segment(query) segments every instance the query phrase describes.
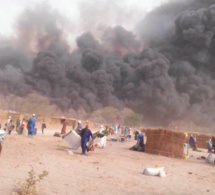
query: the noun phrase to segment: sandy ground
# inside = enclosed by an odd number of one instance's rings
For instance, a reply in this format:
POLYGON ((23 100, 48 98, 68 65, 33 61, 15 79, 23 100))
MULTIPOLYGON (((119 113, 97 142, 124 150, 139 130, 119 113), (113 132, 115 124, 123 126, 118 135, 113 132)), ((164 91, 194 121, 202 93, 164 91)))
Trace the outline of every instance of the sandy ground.
POLYGON ((207 156, 206 151, 202 152, 192 152, 194 158, 186 160, 170 158, 132 151, 131 152, 128 148, 134 145, 135 141, 123 143, 108 141, 106 149, 97 149, 93 152, 88 153, 88 157, 80 155, 81 151, 79 148, 72 156, 68 154, 69 147, 61 138, 53 137, 54 131, 46 131, 45 135, 40 134, 33 138, 17 135, 14 131, 12 135, 7 137, 3 144, 3 150, 0 159, 0 195, 6 195, 15 194, 14 190, 18 185, 19 182, 23 182, 28 176, 28 172, 33 167, 35 172, 38 174, 45 170, 50 173, 39 185, 39 194, 44 195, 49 195, 58 194, 62 195, 85 194, 140 194, 215 194, 214 180, 215 176, 215 166, 206 164, 204 160, 197 160, 196 156, 207 156), (142 174, 145 167, 154 167, 159 164, 161 166, 165 166, 165 170, 167 175, 164 179, 157 176, 147 176, 142 174))

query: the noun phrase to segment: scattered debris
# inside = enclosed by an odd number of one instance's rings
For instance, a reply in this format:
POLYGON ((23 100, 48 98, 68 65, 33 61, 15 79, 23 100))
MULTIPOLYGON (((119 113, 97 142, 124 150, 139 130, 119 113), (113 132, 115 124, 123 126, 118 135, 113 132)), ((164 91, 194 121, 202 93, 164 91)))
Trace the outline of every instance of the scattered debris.
POLYGON ((199 160, 205 159, 204 160, 207 158, 203 156, 200 156, 196 158, 199 160))
POLYGON ((211 164, 215 164, 215 160, 211 152, 207 157, 206 159, 206 163, 211 164))
POLYGON ((190 156, 184 155, 184 160, 187 160, 189 157, 190 156))
POLYGON ((61 134, 59 132, 55 132, 53 136, 56 137, 61 137, 61 134))
POLYGON ((71 155, 75 154, 74 153, 72 150, 68 150, 68 154, 71 155))

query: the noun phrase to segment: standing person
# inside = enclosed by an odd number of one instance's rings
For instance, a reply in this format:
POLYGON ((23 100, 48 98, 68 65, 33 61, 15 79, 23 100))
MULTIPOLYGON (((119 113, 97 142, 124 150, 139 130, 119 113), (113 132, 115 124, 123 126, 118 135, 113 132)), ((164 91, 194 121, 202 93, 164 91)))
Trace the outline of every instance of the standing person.
POLYGON ((12 122, 12 118, 13 117, 9 116, 5 124, 5 128, 7 133, 10 135, 12 130, 14 129, 13 120, 12 122))
POLYGON ((127 136, 129 133, 129 127, 125 127, 124 131, 124 135, 127 136))
POLYGON ((122 126, 118 125, 118 131, 120 135, 121 133, 121 127, 122 126))
POLYGON ((206 142, 206 146, 208 150, 208 153, 212 153, 213 148, 212 144, 212 140, 210 139, 206 142))
POLYGON ((99 133, 102 133, 104 130, 104 126, 102 125, 100 125, 100 128, 99 133))
POLYGON ((1 156, 2 147, 2 143, 6 135, 6 134, 5 130, 0 129, 0 154, 1 156))
POLYGON ((144 138, 144 134, 143 136, 142 130, 137 136, 137 142, 142 149, 142 151, 145 151, 144 138))
POLYGON ((214 149, 213 153, 214 152, 215 154, 215 137, 212 137, 211 142, 212 140, 212 149, 214 149))
POLYGON ((21 121, 19 117, 16 122, 16 131, 19 135, 20 133, 20 131, 21 121))
POLYGON ((11 119, 10 123, 8 125, 8 134, 10 135, 13 130, 14 130, 15 126, 12 119, 11 119))
POLYGON ((118 125, 115 125, 115 133, 117 136, 118 132, 118 125))
POLYGON ((82 129, 81 120, 79 120, 78 123, 78 125, 76 129, 77 133, 80 134, 82 129))
POLYGON ((41 127, 42 131, 42 134, 44 134, 44 130, 46 127, 47 129, 46 124, 44 120, 41 127))
POLYGON ((28 119, 28 126, 27 124, 28 132, 28 136, 31 137, 35 134, 35 130, 36 122, 35 114, 33 114, 31 118, 28 119))
POLYGON ((81 143, 82 151, 82 155, 85 155, 86 157, 87 143, 90 139, 90 136, 93 140, 93 136, 91 131, 88 126, 87 124, 86 126, 83 130, 82 128, 81 135, 81 143))
POLYGON ((136 129, 134 138, 136 141, 139 133, 136 129))
POLYGON ((5 124, 5 130, 8 134, 9 128, 9 126, 12 119, 11 116, 9 116, 5 124))
POLYGON ((61 134, 64 135, 66 134, 66 130, 68 123, 65 118, 62 118, 61 120, 61 124, 63 124, 61 131, 61 134))
POLYGON ((26 121, 24 117, 21 122, 20 130, 20 134, 23 134, 23 132, 26 126, 26 121))
POLYGON ((190 148, 191 146, 193 149, 194 150, 198 149, 196 147, 196 137, 195 136, 191 134, 189 141, 190 148))

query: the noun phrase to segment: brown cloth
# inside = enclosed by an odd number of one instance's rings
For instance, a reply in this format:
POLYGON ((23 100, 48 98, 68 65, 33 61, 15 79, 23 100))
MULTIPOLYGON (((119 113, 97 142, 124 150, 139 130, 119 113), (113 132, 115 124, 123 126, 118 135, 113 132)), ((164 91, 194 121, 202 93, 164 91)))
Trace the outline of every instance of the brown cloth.
POLYGON ((66 134, 66 128, 68 124, 67 120, 66 122, 65 120, 63 123, 62 131, 61 129, 61 134, 66 134))

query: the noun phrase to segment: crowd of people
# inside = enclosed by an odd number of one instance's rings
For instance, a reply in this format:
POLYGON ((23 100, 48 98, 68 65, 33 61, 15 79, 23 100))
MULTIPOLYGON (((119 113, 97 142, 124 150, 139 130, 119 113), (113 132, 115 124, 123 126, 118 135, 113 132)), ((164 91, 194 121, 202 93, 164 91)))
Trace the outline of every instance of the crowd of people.
MULTIPOLYGON (((206 148, 208 151, 208 153, 215 153, 215 137, 210 138, 207 142, 206 140, 206 148)), ((197 146, 197 139, 195 135, 191 134, 189 138, 189 147, 193 149, 194 151, 198 151, 197 146)))
MULTIPOLYGON (((89 125, 88 124, 83 128, 81 120, 78 120, 77 126, 75 129, 75 130, 81 137, 81 142, 82 154, 85 155, 88 147, 87 148, 87 144, 91 138, 91 140, 95 139, 95 137, 99 137, 100 138, 107 135, 114 136, 114 135, 125 138, 123 139, 126 140, 130 140, 135 130, 135 136, 137 132, 139 136, 135 137, 135 140, 137 140, 137 144, 138 151, 144 151, 145 149, 144 138, 144 134, 141 132, 136 131, 136 130, 126 126, 127 127, 123 127, 119 125, 110 125, 103 126, 105 125, 100 125, 99 131, 93 134, 92 135, 92 131, 89 129, 89 125)), ((68 122, 63 116, 61 119, 62 128, 61 129, 61 135, 64 136, 67 134, 67 130, 68 122)))
MULTIPOLYGON (((76 132, 81 136, 81 141, 82 155, 86 155, 87 148, 87 144, 91 138, 92 141, 95 137, 95 136, 104 135, 104 133, 111 136, 115 135, 120 137, 124 137, 124 140, 128 140, 132 138, 133 134, 134 135, 134 139, 137 141, 135 145, 129 149, 140 151, 145 151, 145 137, 143 132, 142 131, 138 131, 129 127, 123 127, 119 125, 114 125, 108 126, 100 125, 99 132, 98 130, 97 134, 92 134, 92 132, 89 128, 89 127, 88 123, 83 129, 81 120, 79 120, 76 128, 76 132)), ((27 129, 27 133, 29 137, 32 137, 37 134, 37 130, 36 126, 37 122, 35 113, 34 115, 33 113, 31 117, 27 119, 23 118, 22 121, 19 117, 15 123, 11 116, 9 116, 5 123, 5 125, 4 129, 8 135, 12 135, 11 134, 15 129, 18 134, 23 134, 25 129, 27 129)), ((215 152, 215 138, 211 138, 213 139, 209 139, 206 143, 206 147, 209 153, 215 152)), ((197 143, 196 136, 191 134, 189 138, 189 145, 192 149, 197 151, 197 143)), ((62 124, 61 135, 65 135, 67 130, 68 122, 65 118, 62 118, 61 121, 62 124)), ((44 131, 47 127, 45 121, 43 121, 41 125, 41 130, 44 135, 44 131)), ((0 128, 2 128, 1 125, 0 123, 0 128)))
MULTIPOLYGON (((15 123, 13 118, 10 115, 6 121, 3 129, 5 130, 8 135, 12 135, 11 134, 15 129, 17 133, 21 135, 24 134, 24 133, 25 128, 29 137, 32 137, 37 134, 37 130, 36 123, 37 123, 36 116, 35 114, 31 114, 33 115, 29 118, 28 119, 24 118, 22 119, 18 118, 15 123)), ((44 134, 44 130, 46 129, 46 125, 45 121, 43 121, 41 127, 42 134, 44 134)), ((1 125, 0 123, 0 128, 2 128, 1 125)))

